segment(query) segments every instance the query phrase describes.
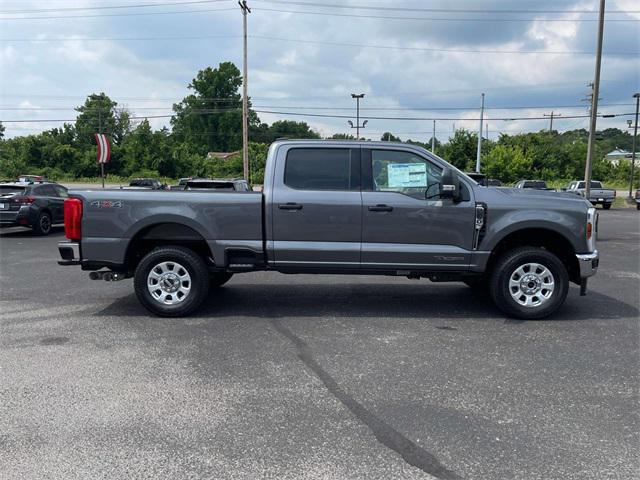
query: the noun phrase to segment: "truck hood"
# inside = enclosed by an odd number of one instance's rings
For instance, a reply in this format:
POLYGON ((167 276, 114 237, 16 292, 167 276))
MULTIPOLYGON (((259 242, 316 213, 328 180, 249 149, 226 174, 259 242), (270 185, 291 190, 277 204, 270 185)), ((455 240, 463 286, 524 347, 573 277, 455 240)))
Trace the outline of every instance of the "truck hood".
POLYGON ((571 205, 578 209, 583 209, 592 205, 583 198, 575 194, 567 192, 559 192, 530 189, 522 189, 498 187, 485 187, 476 190, 478 197, 490 205, 492 201, 502 203, 506 201, 515 205, 533 207, 539 206, 545 208, 551 206, 558 207, 560 203, 565 206, 571 205))

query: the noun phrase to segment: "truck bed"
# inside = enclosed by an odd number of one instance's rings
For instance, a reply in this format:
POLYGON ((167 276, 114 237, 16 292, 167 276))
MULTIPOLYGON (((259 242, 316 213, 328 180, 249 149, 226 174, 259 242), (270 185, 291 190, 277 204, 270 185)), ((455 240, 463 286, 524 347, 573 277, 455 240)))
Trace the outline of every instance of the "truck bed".
POLYGON ((82 199, 85 211, 82 222, 82 253, 84 258, 89 258, 98 263, 112 264, 123 264, 127 246, 133 236, 152 230, 155 225, 171 223, 186 225, 204 239, 209 245, 215 261, 223 262, 227 249, 250 250, 261 256, 263 251, 262 196, 261 192, 204 192, 149 190, 78 190, 69 192, 71 196, 82 199))

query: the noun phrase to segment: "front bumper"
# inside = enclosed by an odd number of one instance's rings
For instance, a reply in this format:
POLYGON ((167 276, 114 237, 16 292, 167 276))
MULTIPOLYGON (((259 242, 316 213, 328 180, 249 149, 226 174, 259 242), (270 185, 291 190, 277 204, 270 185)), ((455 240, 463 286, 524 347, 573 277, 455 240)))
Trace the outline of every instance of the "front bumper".
POLYGON ((62 259, 58 261, 58 264, 63 266, 72 265, 81 265, 81 260, 80 245, 78 242, 68 241, 60 241, 58 245, 59 252, 62 259))
POLYGON ((596 249, 594 252, 586 254, 576 254, 578 261, 579 266, 580 278, 583 279, 593 276, 597 271, 599 263, 599 253, 596 249))

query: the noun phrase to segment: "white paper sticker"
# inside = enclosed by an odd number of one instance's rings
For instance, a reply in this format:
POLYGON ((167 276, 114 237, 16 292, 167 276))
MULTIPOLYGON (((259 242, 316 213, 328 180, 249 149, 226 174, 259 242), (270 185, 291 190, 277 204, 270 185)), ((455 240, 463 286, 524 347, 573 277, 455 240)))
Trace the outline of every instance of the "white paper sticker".
POLYGON ((426 163, 420 163, 406 163, 402 164, 398 163, 391 163, 387 165, 388 179, 388 188, 396 188, 427 187, 427 180, 426 163))

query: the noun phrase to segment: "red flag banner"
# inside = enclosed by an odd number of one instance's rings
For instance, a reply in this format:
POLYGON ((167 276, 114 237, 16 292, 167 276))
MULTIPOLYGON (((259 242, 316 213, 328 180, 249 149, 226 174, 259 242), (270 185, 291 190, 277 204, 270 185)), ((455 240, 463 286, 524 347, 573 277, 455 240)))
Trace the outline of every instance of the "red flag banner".
POLYGON ((97 145, 97 159, 98 163, 108 163, 110 159, 111 148, 109 140, 106 134, 95 134, 96 141, 97 145))

